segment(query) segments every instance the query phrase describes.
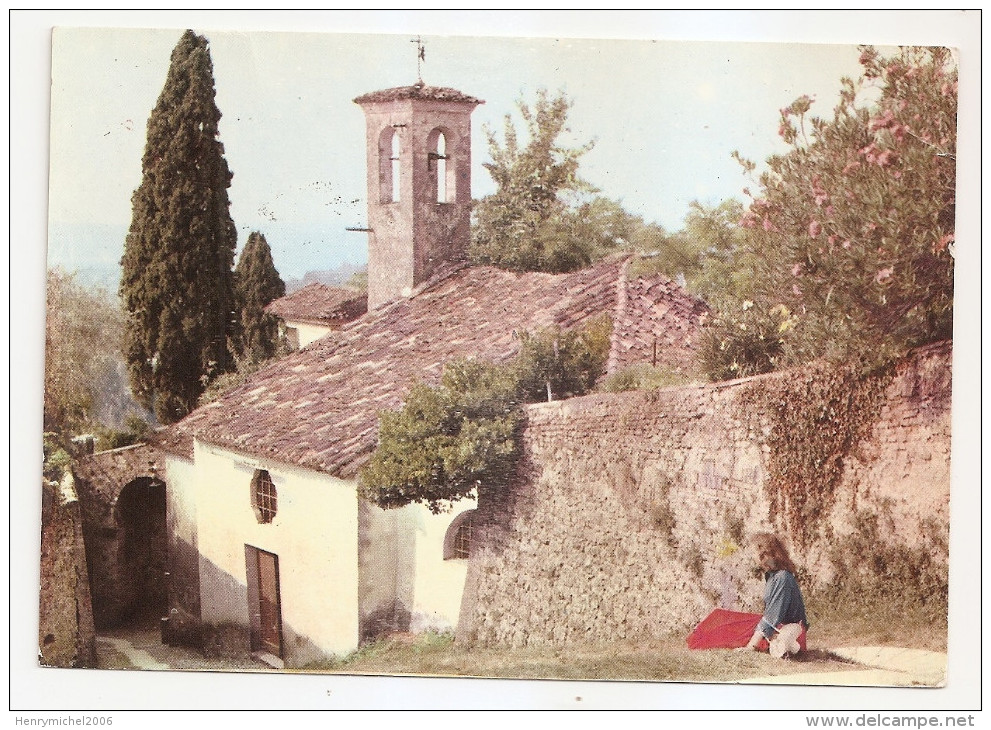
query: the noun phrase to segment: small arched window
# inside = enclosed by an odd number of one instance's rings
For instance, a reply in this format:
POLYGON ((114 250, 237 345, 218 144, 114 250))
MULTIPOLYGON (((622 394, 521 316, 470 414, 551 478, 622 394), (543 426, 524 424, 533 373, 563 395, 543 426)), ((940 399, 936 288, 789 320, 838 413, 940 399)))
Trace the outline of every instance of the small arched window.
POLYGON ((259 523, 266 524, 272 522, 277 512, 277 491, 269 473, 265 470, 256 470, 251 483, 251 506, 259 523))
POLYGON ((469 557, 472 538, 473 526, 476 510, 472 509, 462 513, 454 519, 448 529, 444 539, 443 560, 465 559, 469 557))
POLYGON ((382 130, 379 140, 379 171, 380 203, 398 202, 400 198, 400 136, 397 128, 389 126, 382 130))

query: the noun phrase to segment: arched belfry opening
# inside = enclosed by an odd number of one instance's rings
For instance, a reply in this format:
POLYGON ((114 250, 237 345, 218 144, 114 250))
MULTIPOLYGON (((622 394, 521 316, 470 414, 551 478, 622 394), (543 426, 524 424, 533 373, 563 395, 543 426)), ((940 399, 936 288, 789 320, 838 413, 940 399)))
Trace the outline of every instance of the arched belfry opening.
POLYGON ((454 174, 455 168, 453 151, 454 145, 450 143, 452 132, 437 128, 432 131, 428 138, 427 166, 430 173, 430 184, 435 193, 435 201, 439 204, 448 204, 456 201, 457 180, 454 174))
POLYGON ((366 126, 369 253, 368 308, 372 309, 406 295, 442 271, 465 260, 470 237, 471 181, 471 113, 482 101, 454 89, 419 84, 369 93, 355 99, 365 112, 366 126))
POLYGON ((401 142, 398 130, 390 125, 382 129, 379 139, 378 151, 379 171, 379 191, 378 200, 383 204, 399 202, 401 193, 401 177, 400 162, 401 142))

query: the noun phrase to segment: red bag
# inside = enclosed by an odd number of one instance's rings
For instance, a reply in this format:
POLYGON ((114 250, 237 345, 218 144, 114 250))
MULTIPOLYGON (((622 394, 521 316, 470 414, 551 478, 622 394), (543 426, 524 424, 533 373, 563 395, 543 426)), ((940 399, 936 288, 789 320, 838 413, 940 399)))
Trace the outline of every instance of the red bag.
POLYGON ((718 608, 712 611, 692 632, 687 638, 687 642, 690 649, 738 648, 746 646, 753 635, 761 618, 761 614, 737 612, 718 608))

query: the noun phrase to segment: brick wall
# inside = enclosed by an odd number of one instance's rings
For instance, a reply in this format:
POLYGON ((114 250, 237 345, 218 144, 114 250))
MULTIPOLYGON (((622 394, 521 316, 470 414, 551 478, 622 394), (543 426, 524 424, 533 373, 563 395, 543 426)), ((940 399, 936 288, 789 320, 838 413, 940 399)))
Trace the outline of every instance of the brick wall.
MULTIPOLYGON (((737 546, 749 532, 783 529, 771 521, 765 485, 768 476, 767 417, 753 411, 746 393, 754 378, 726 383, 588 397, 532 406, 524 442, 526 456, 520 483, 504 495, 480 498, 478 535, 472 548, 458 634, 459 642, 518 646, 636 640, 687 631, 715 605, 759 611, 760 585, 751 578, 748 553, 737 546)), ((944 343, 920 350, 900 365, 887 388, 885 403, 868 439, 845 458, 843 477, 829 514, 818 517, 828 523, 829 544, 824 538, 793 555, 812 581, 830 579, 829 546, 851 530, 858 511, 876 513, 887 541, 912 546, 948 528, 950 429, 951 344, 944 343)), ((782 373, 759 378, 768 388, 789 374, 782 373)))

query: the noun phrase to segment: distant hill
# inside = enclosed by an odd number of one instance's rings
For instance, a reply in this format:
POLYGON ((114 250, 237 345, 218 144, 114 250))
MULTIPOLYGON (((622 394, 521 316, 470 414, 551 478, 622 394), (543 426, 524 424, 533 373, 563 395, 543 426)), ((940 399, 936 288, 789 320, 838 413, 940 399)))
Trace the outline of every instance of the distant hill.
POLYGON ((301 278, 285 278, 287 295, 307 285, 314 283, 319 283, 331 286, 342 286, 348 283, 354 275, 365 270, 367 266, 363 264, 353 264, 347 262, 334 269, 315 271, 309 271, 301 278))

